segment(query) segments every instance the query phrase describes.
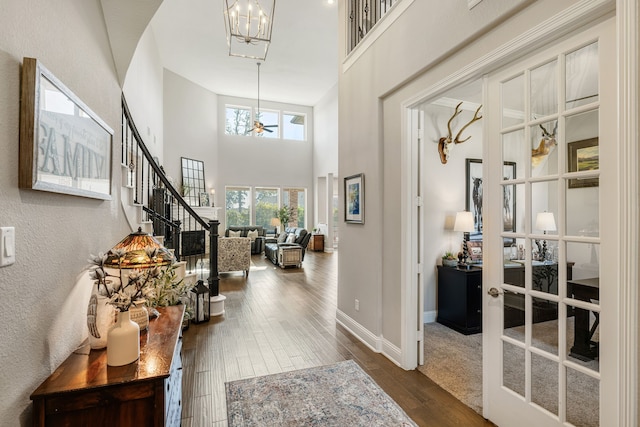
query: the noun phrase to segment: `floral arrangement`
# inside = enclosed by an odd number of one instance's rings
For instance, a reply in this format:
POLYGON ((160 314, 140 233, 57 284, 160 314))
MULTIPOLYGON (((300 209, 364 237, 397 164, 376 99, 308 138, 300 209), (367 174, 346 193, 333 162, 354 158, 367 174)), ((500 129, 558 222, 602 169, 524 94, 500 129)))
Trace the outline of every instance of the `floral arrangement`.
POLYGON ((154 290, 153 295, 148 298, 147 305, 154 308, 183 304, 186 306, 185 313, 185 319, 191 319, 193 316, 193 308, 189 303, 189 299, 188 292, 195 288, 195 283, 186 283, 183 279, 177 280, 176 267, 172 264, 161 272, 160 276, 155 279, 152 283, 154 290))
MULTIPOLYGON (((108 273, 105 269, 105 264, 109 255, 114 255, 119 259, 119 266, 126 253, 124 250, 113 250, 107 254, 91 255, 89 261, 92 266, 90 274, 90 278, 96 282, 98 293, 109 298, 108 303, 113 305, 117 310, 122 312, 127 311, 133 306, 139 306, 145 304, 149 299, 154 297, 155 291, 154 283, 162 276, 162 272, 159 266, 155 266, 144 270, 136 269, 129 274, 126 284, 124 283, 122 269, 119 270, 119 275, 113 275, 108 273)), ((146 247, 145 251, 148 257, 153 261, 157 258, 158 248, 146 247)))

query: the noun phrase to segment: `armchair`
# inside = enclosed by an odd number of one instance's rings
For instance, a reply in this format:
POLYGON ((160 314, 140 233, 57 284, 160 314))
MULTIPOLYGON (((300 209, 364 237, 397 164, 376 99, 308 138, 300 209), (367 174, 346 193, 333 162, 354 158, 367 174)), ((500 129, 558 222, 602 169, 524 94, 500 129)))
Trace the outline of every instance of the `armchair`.
POLYGON ((220 272, 243 271, 248 278, 251 260, 251 240, 247 237, 229 237, 227 238, 220 238, 218 241, 218 271, 220 272))

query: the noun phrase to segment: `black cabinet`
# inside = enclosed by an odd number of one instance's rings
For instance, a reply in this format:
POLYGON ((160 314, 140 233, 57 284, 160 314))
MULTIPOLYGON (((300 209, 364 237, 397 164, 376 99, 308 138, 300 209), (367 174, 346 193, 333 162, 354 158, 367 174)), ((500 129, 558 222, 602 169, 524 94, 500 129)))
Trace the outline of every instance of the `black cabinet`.
POLYGON ((482 328, 482 268, 461 269, 442 266, 438 266, 438 293, 437 297, 438 307, 437 322, 464 334, 471 334, 481 332, 482 328))

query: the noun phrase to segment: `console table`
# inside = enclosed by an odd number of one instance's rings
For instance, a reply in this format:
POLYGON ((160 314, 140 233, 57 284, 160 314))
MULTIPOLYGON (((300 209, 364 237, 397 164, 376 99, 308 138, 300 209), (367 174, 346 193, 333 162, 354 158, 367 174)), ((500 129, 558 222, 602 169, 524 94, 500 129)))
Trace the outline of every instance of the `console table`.
POLYGON ((161 316, 150 321, 147 333, 141 333, 140 359, 130 364, 117 367, 107 366, 105 350, 80 351, 73 352, 31 395, 33 402, 33 426, 103 425, 122 426, 129 425, 139 427, 180 426, 181 418, 182 389, 181 334, 184 305, 158 308, 161 316))
POLYGON ((437 287, 438 293, 437 297, 438 307, 437 322, 464 334, 471 334, 481 332, 482 328, 482 269, 475 267, 468 269, 438 266, 438 283, 437 287))

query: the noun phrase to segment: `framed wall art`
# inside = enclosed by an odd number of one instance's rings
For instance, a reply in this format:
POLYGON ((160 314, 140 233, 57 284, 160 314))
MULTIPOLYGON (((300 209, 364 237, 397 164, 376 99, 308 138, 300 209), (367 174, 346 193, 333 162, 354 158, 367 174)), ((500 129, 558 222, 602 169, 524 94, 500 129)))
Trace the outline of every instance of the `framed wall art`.
MULTIPOLYGON (((599 169, 599 138, 592 138, 584 140, 568 143, 568 151, 567 155, 568 167, 568 172, 579 172, 595 170, 599 169)), ((599 178, 579 178, 569 179, 568 188, 575 188, 594 187, 599 185, 599 178)))
MULTIPOLYGON (((465 209, 473 213, 474 219, 474 231, 469 233, 469 239, 472 241, 482 240, 483 226, 483 190, 482 159, 466 159, 466 196, 465 209)), ((505 185, 503 188, 503 231, 516 232, 516 220, 515 185, 505 185)), ((505 161, 503 168, 503 180, 511 180, 516 178, 516 162, 505 161)), ((508 238, 504 238, 504 245, 509 246, 514 243, 514 239, 508 238)))
POLYGON ((59 80, 37 60, 33 58, 24 58, 22 67, 20 121, 19 178, 19 187, 23 188, 67 194, 105 200, 111 200, 112 158, 112 148, 113 130, 59 80))
POLYGON ((344 178, 344 194, 345 222, 349 223, 364 224, 364 174, 361 173, 344 178))
POLYGON ((199 198, 200 206, 202 207, 206 207, 210 206, 210 201, 209 194, 206 192, 199 192, 199 198))

